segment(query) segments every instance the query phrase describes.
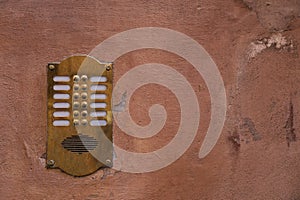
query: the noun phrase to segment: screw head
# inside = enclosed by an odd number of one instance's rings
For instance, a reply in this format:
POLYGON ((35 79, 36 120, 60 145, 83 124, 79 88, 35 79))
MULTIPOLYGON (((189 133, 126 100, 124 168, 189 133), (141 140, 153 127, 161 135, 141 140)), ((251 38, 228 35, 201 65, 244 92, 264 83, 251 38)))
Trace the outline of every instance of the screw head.
POLYGON ((109 71, 111 70, 111 66, 109 64, 107 67, 106 65, 106 70, 109 71))
POLYGON ((51 64, 51 65, 48 66, 49 70, 54 70, 55 68, 55 66, 51 64))
POLYGON ((111 160, 109 159, 106 160, 106 165, 111 166, 111 160))
POLYGON ((48 166, 54 166, 55 162, 54 160, 48 160, 47 163, 48 166))

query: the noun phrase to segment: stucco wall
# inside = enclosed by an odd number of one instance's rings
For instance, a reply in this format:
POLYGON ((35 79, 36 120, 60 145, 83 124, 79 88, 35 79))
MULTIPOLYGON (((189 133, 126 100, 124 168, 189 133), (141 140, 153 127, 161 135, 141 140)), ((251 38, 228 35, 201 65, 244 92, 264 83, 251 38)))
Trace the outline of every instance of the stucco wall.
MULTIPOLYGON (((300 116, 300 62, 298 45, 300 38, 299 1, 248 1, 244 2, 236 0, 205 0, 131 1, 11 1, 1 0, 0 5, 0 47, 1 121, 0 199, 278 199, 295 200, 300 198, 300 148, 299 144, 300 116), (115 34, 129 29, 148 26, 169 28, 186 34, 202 45, 214 59, 222 75, 226 89, 228 110, 224 129, 218 143, 210 154, 204 159, 198 159, 199 148, 207 130, 210 117, 210 98, 203 79, 187 61, 171 53, 150 49, 131 52, 119 58, 115 63, 115 81, 132 68, 140 64, 157 62, 171 66, 187 78, 193 88, 200 103, 201 119, 197 136, 190 147, 180 159, 165 168, 151 173, 133 174, 107 169, 82 178, 75 178, 57 170, 46 170, 42 156, 46 150, 46 63, 53 61, 59 61, 73 54, 87 54, 103 40, 115 34), (281 35, 272 36, 285 38, 287 42, 276 48, 276 43, 268 48, 267 44, 272 35, 272 31, 280 31, 281 35)), ((174 95, 166 88, 156 85, 147 85, 137 90, 130 102, 132 118, 140 125, 147 125, 150 121, 148 110, 152 104, 159 103, 165 106, 168 114, 167 123, 160 133, 147 140, 130 137, 114 126, 114 142, 129 151, 146 152, 159 148, 167 144, 176 133, 180 122, 180 107, 174 95)))

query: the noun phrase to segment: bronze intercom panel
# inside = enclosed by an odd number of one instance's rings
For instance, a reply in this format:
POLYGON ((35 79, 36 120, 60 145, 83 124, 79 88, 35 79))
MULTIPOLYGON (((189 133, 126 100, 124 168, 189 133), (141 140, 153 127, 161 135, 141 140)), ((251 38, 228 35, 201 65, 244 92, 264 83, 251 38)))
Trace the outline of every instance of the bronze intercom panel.
POLYGON ((112 107, 111 103, 113 84, 113 64, 100 62, 92 56, 72 56, 59 63, 49 63, 47 67, 48 94, 47 111, 48 120, 47 121, 47 168, 59 168, 70 175, 77 176, 82 176, 90 174, 94 172, 101 167, 107 166, 111 168, 113 159, 112 128, 112 107))

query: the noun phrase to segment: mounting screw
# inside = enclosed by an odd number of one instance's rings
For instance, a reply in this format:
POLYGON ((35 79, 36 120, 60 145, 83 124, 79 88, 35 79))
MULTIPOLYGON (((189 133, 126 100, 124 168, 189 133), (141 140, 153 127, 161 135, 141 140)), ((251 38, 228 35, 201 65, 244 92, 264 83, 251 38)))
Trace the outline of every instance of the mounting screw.
POLYGON ((54 166, 55 162, 54 160, 48 160, 47 163, 48 166, 50 167, 54 166))
POLYGON ((106 165, 109 166, 111 166, 111 160, 109 159, 106 160, 106 165))
POLYGON ((51 65, 48 66, 49 70, 54 70, 55 68, 55 66, 51 64, 51 65))
POLYGON ((107 67, 106 65, 106 70, 109 71, 111 70, 111 66, 109 64, 107 67))

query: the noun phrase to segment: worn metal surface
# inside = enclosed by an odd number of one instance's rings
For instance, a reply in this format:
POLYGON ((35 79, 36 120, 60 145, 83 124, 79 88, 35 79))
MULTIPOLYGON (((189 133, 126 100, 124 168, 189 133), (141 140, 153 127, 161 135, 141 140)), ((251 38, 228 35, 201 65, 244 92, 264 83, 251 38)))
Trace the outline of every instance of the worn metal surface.
POLYGON ((112 77, 112 63, 101 63, 91 57, 85 56, 72 56, 59 63, 50 63, 47 67, 48 92, 47 111, 48 115, 47 126, 48 133, 47 144, 47 168, 59 168, 69 174, 76 176, 81 176, 89 174, 106 165, 110 167, 112 159, 112 115, 111 109, 112 77), (106 126, 91 126, 90 123, 93 120, 107 120, 106 126), (106 91, 91 91, 91 85, 106 86, 106 91), (106 77, 106 82, 92 82, 90 78, 95 76, 100 77, 106 77), (106 103, 106 108, 90 108, 91 103, 106 103), (91 94, 106 94, 106 99, 91 99, 91 94), (70 108, 54 108, 54 103, 68 103, 70 108), (66 94, 71 97, 68 99, 60 99, 54 98, 54 94, 66 94), (105 111, 107 116, 100 116, 94 117, 90 114, 97 111, 105 111), (65 85, 70 86, 70 90, 55 90, 54 86, 61 86, 65 85), (61 126, 55 126, 52 122, 62 122, 62 120, 69 122, 69 125, 61 126), (55 81, 53 77, 69 77, 69 81, 55 81), (65 112, 69 112, 69 116, 54 116, 54 112, 65 112), (102 157, 101 163, 97 158, 102 157), (107 142, 106 137, 111 142, 107 142), (81 104, 77 107, 75 106, 81 104))

